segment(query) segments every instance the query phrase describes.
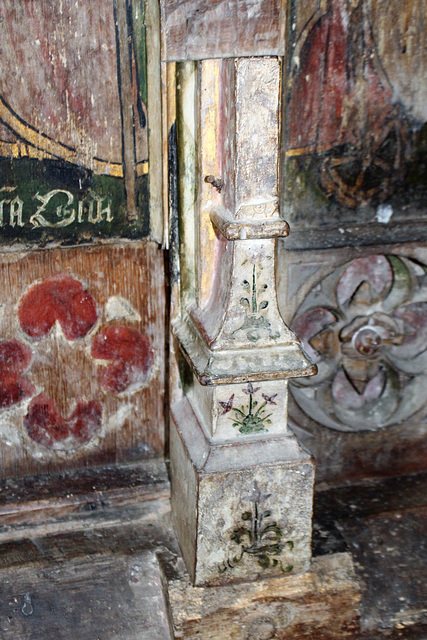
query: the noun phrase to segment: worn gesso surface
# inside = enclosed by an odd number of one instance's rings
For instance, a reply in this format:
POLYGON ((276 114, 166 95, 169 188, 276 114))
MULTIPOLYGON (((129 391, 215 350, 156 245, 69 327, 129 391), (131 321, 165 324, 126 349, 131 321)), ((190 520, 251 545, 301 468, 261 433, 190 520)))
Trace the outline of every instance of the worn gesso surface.
POLYGON ((295 436, 262 438, 255 441, 244 437, 240 440, 226 443, 208 442, 188 402, 185 398, 173 407, 171 429, 172 506, 177 535, 192 580, 199 585, 218 585, 240 580, 252 580, 301 572, 308 568, 311 555, 311 526, 314 467, 311 457, 299 444, 295 436))
POLYGON ((0 318, 0 450, 2 475, 29 474, 57 468, 68 468, 90 463, 121 461, 161 454, 163 449, 164 383, 164 310, 163 255, 156 245, 149 242, 125 247, 118 246, 3 254, 1 267, 0 318))
MULTIPOLYGON (((220 384, 312 374, 314 370, 301 352, 298 341, 285 325, 278 312, 274 284, 275 262, 275 236, 287 233, 287 227, 280 225, 278 206, 278 161, 279 155, 281 62, 277 57, 219 61, 214 60, 204 61, 198 65, 200 112, 193 120, 201 120, 203 125, 197 147, 199 176, 195 174, 194 158, 186 146, 192 125, 189 116, 178 121, 178 141, 182 143, 181 151, 187 151, 183 165, 183 198, 181 203, 182 245, 182 320, 176 323, 176 331, 184 351, 203 383, 220 384), (239 229, 236 240, 227 239, 226 223, 231 220, 239 229), (201 192, 197 200, 191 192, 196 182, 201 192), (211 220, 211 212, 215 213, 215 228, 211 220)), ((194 98, 181 90, 183 103, 189 114, 194 98)))

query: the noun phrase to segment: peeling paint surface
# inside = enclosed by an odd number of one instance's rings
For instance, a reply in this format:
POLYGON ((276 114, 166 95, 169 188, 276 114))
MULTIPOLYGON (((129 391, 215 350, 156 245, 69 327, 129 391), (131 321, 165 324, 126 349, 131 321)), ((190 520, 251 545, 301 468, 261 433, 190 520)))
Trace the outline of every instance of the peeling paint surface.
POLYGON ((29 1, 0 0, 0 7, 0 217, 0 243, 13 246, 14 242, 40 242, 85 241, 96 238, 147 236, 150 232, 147 62, 145 16, 142 0, 108 0, 88 5, 80 1, 53 3, 43 0, 29 1))

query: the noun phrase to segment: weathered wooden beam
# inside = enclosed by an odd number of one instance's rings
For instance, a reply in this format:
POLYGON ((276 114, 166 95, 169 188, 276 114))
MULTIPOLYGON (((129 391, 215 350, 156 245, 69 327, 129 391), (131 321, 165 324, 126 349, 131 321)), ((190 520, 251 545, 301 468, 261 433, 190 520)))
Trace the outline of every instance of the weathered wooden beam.
POLYGON ((163 43, 163 59, 169 61, 196 60, 211 58, 217 58, 268 55, 283 55, 285 48, 284 28, 286 4, 285 0, 209 0, 161 0, 163 43))
POLYGON ((5 543, 42 535, 111 525, 123 516, 118 515, 121 510, 125 509, 129 518, 141 519, 155 513, 157 517, 169 508, 169 488, 166 470, 162 459, 156 458, 136 464, 116 465, 59 472, 10 480, 0 480, 0 548, 4 548, 5 543))
POLYGON ((148 550, 131 557, 125 554, 114 554, 88 555, 65 562, 46 563, 7 568, 0 571, 1 582, 4 587, 0 610, 2 636, 4 640, 31 638, 38 640, 49 638, 69 638, 78 636, 81 640, 124 638, 128 640, 172 640, 168 611, 162 581, 161 569, 155 552, 148 550))
POLYGON ((218 588, 191 587, 184 574, 169 582, 169 595, 176 638, 208 640, 256 640, 277 638, 289 640, 307 638, 330 640, 356 637, 359 628, 358 613, 360 598, 360 587, 355 575, 350 554, 342 553, 315 558, 310 572, 291 578, 279 578, 218 588))

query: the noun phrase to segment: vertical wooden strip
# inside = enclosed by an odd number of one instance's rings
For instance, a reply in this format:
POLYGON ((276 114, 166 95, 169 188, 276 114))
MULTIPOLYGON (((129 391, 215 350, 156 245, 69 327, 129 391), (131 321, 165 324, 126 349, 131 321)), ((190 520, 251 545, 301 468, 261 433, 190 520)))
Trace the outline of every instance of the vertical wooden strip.
POLYGON ((165 85, 164 98, 165 102, 164 117, 164 169, 165 173, 164 180, 164 199, 166 212, 165 215, 165 235, 167 230, 168 234, 167 245, 170 249, 171 271, 172 284, 176 283, 178 287, 178 274, 179 270, 177 225, 178 221, 178 167, 177 144, 177 105, 176 94, 177 90, 176 75, 176 63, 164 63, 164 79, 165 85))
POLYGON ((122 129, 122 148, 123 170, 126 196, 127 216, 129 222, 135 221, 138 217, 135 198, 136 186, 136 163, 134 133, 134 118, 132 92, 131 47, 129 40, 129 35, 127 15, 127 0, 114 0, 114 14, 115 18, 118 64, 118 79, 122 129))
POLYGON ((198 304, 203 308, 209 299, 215 270, 214 261, 215 232, 209 217, 210 209, 221 204, 221 194, 222 188, 214 187, 210 180, 224 180, 221 174, 221 160, 219 150, 218 139, 220 132, 220 97, 222 61, 215 59, 200 62, 200 110, 199 143, 198 157, 200 173, 199 197, 198 236, 197 287, 199 294, 198 304))
POLYGON ((163 193, 162 166, 162 146, 161 142, 162 122, 161 73, 160 34, 160 10, 157 1, 148 0, 145 4, 145 21, 147 29, 150 34, 149 46, 147 48, 147 102, 149 115, 148 120, 150 183, 150 234, 152 239, 160 243, 164 241, 163 193))
POLYGON ((179 202, 179 221, 180 245, 181 300, 184 309, 188 301, 194 300, 195 292, 195 239, 196 217, 196 203, 197 193, 195 176, 197 168, 196 147, 196 99, 197 93, 196 64, 191 61, 177 65, 177 126, 178 160, 179 202))
POLYGON ((164 228, 164 235, 163 244, 164 248, 168 249, 170 240, 169 236, 170 232, 170 227, 171 207, 169 191, 170 172, 169 165, 169 152, 171 131, 176 129, 176 63, 163 63, 161 68, 162 74, 162 131, 163 153, 163 196, 164 210, 163 214, 164 228))
POLYGON ((236 59, 224 59, 221 65, 220 104, 219 150, 221 161, 221 177, 223 181, 223 186, 221 192, 223 208, 233 215, 235 211, 235 158, 236 136, 236 104, 235 100, 236 82, 236 59))
MULTIPOLYGON (((168 203, 167 212, 168 216, 169 274, 170 315, 169 322, 179 315, 180 299, 180 277, 178 223, 178 160, 177 137, 177 100, 176 63, 164 63, 165 93, 165 103, 164 117, 166 150, 165 157, 167 176, 165 180, 165 189, 166 195, 164 201, 168 203)), ((182 396, 179 372, 181 354, 175 339, 170 335, 168 355, 168 374, 166 378, 169 382, 168 390, 170 406, 182 396)))
POLYGON ((167 63, 162 63, 161 68, 162 100, 162 192, 164 205, 163 210, 163 245, 167 250, 169 247, 169 217, 170 215, 168 203, 168 134, 170 126, 168 115, 168 96, 170 92, 168 92, 168 82, 167 63))

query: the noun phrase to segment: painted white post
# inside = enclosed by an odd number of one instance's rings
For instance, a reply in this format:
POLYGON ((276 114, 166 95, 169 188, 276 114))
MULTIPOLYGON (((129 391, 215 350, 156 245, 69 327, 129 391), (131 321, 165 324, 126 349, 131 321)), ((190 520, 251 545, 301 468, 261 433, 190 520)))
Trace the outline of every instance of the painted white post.
MULTIPOLYGON (((277 308, 275 278, 275 239, 289 234, 288 224, 279 216, 278 195, 280 138, 281 62, 277 57, 202 61, 190 86, 197 99, 186 102, 195 106, 196 119, 193 127, 197 151, 198 192, 194 203, 196 236, 193 287, 183 301, 181 313, 173 327, 194 379, 182 399, 172 407, 171 436, 172 502, 175 525, 185 561, 195 584, 217 584, 262 576, 285 575, 307 569, 311 558, 311 527, 314 462, 287 426, 287 378, 314 374, 316 370, 303 353, 300 343, 283 321, 277 308)), ((190 247, 180 254, 193 255, 190 247)), ((181 103, 185 104, 186 96, 181 94, 181 103)))

